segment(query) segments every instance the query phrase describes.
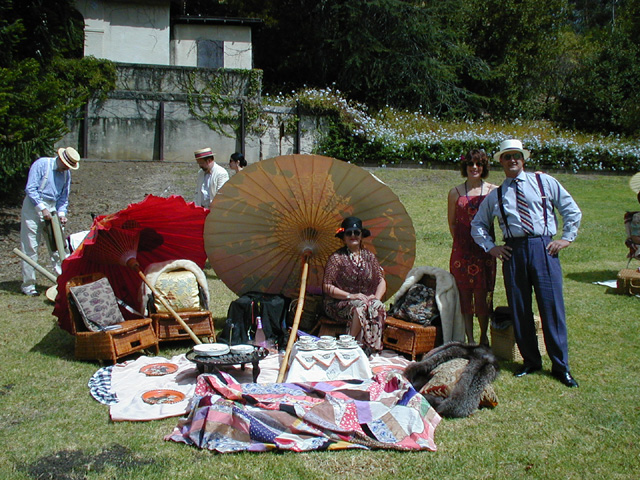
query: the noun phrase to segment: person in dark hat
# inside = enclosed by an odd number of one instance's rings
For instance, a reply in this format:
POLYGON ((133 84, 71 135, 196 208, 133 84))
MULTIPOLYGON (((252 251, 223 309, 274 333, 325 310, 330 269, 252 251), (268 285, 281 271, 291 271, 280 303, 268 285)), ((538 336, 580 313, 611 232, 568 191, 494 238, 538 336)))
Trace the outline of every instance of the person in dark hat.
MULTIPOLYGON (((21 214, 21 250, 37 264, 38 258, 38 249, 43 231, 56 213, 62 226, 67 223, 67 214, 71 177, 70 171, 79 169, 80 155, 73 147, 59 148, 55 157, 42 157, 35 161, 30 167, 21 214)), ((39 296, 36 287, 36 273, 34 267, 27 262, 23 262, 22 270, 23 280, 21 288, 23 294, 30 296, 39 296)), ((51 264, 57 274, 61 274, 61 261, 57 250, 47 243, 51 264)))
POLYGON ((197 186, 195 194, 194 203, 199 206, 209 209, 211 208, 211 204, 215 196, 220 189, 229 179, 229 175, 226 169, 219 165, 215 161, 215 156, 210 147, 194 151, 194 155, 200 169, 197 179, 197 186))
POLYGON ((354 217, 347 217, 342 223, 335 236, 341 239, 345 245, 330 256, 326 264, 323 282, 324 304, 325 313, 332 319, 346 322, 350 334, 361 344, 366 353, 374 353, 382 350, 382 335, 386 318, 386 310, 382 300, 386 290, 386 283, 383 270, 374 254, 364 247, 362 239, 370 236, 370 231, 363 227, 361 219, 354 217))
POLYGON ((535 292, 546 348, 552 363, 552 375, 569 388, 578 386, 569 369, 568 344, 563 292, 563 275, 558 254, 575 240, 581 220, 581 211, 572 197, 556 179, 543 173, 529 173, 524 170, 525 162, 531 153, 524 149, 520 140, 508 139, 501 143, 493 158, 501 163, 506 177, 501 186, 489 193, 480 206, 471 224, 471 234, 478 245, 493 257, 502 261, 506 294, 513 321, 515 339, 523 359, 523 366, 514 373, 515 377, 522 377, 541 370, 542 365, 532 307, 532 293, 535 292), (497 246, 489 231, 497 216, 506 244, 497 246), (563 219, 561 238, 553 239, 557 232, 556 209, 563 219))

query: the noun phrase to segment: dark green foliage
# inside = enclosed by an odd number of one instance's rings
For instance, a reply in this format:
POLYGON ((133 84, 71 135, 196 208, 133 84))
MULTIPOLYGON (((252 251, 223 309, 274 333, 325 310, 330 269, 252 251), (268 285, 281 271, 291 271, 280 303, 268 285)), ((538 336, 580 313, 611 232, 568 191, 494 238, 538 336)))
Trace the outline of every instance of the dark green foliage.
POLYGON ((563 33, 569 26, 568 8, 565 0, 469 0, 471 15, 466 22, 466 40, 473 49, 474 53, 489 65, 491 74, 483 79, 468 81, 468 88, 490 98, 488 113, 499 118, 543 118, 548 113, 554 92, 563 81, 563 33))
POLYGON ((17 184, 23 182, 31 162, 40 156, 53 154, 53 144, 67 132, 66 120, 93 96, 103 96, 115 86, 115 69, 111 62, 91 58, 73 58, 81 56, 83 41, 83 23, 70 0, 37 0, 23 1, 1 0, 0 7, 0 192, 6 192, 17 184))
POLYGON ((460 84, 459 76, 481 76, 487 71, 484 63, 472 55, 459 34, 458 18, 463 16, 465 2, 461 1, 353 0, 272 0, 259 7, 249 2, 238 10, 240 14, 255 15, 265 14, 265 26, 254 32, 254 53, 256 65, 265 71, 265 89, 271 93, 297 89, 304 85, 321 88, 332 85, 352 98, 376 108, 387 105, 444 115, 464 115, 483 104, 484 99, 460 84))
POLYGON ((636 96, 638 72, 637 46, 640 35, 640 2, 634 0, 225 0, 188 0, 180 2, 181 13, 261 18, 265 26, 254 30, 254 58, 257 67, 264 70, 264 88, 269 94, 287 93, 305 87, 337 89, 350 98, 376 109, 387 106, 451 118, 545 119, 582 129, 635 135, 640 113, 636 96))
POLYGON ((586 45, 578 65, 572 75, 567 81, 567 85, 560 99, 557 119, 566 126, 594 132, 613 132, 636 136, 640 133, 640 8, 637 2, 629 2, 626 7, 619 9, 620 20, 602 29, 592 29, 592 34, 585 41, 586 45))

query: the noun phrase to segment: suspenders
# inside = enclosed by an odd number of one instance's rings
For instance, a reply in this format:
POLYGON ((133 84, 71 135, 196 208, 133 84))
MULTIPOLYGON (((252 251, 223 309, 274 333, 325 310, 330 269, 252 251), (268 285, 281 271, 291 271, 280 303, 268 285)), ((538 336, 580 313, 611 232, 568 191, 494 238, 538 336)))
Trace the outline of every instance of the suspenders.
MULTIPOLYGON (((43 190, 47 183, 49 178, 55 169, 56 163, 56 158, 51 158, 51 162, 48 162, 48 167, 46 175, 44 175, 40 184, 39 188, 39 192, 42 193, 43 190)), ((69 171, 65 171, 65 183, 67 179, 67 175, 69 175, 69 171)))
MULTIPOLYGON (((540 173, 535 173, 536 178, 539 188, 541 196, 542 202, 542 206, 544 218, 544 230, 543 234, 548 235, 548 222, 547 201, 547 197, 546 192, 543 186, 540 173)), ((507 233, 506 237, 511 238, 513 237, 508 224, 506 214, 504 209, 503 200, 502 185, 497 190, 499 207, 505 228, 507 233)))

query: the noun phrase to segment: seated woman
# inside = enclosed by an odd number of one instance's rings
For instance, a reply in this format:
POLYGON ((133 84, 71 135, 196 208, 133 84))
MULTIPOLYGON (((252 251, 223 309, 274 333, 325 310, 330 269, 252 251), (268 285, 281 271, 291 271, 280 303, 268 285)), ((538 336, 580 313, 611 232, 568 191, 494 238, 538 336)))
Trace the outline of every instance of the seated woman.
POLYGON ((362 245, 362 238, 370 236, 370 231, 362 227, 362 221, 356 217, 348 217, 342 223, 335 236, 344 241, 344 247, 340 248, 329 257, 325 270, 323 282, 324 304, 325 313, 333 319, 346 321, 349 329, 349 333, 357 339, 367 354, 382 351, 382 337, 386 316, 386 309, 381 300, 386 290, 386 283, 383 270, 375 256, 362 245))

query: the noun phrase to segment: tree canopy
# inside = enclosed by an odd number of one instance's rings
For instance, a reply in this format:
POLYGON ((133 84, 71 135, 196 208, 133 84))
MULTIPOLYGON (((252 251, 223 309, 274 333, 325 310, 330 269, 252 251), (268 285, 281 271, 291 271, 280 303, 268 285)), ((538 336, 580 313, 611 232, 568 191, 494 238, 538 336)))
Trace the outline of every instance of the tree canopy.
POLYGON ((184 14, 225 15, 262 18, 265 25, 254 32, 254 55, 256 67, 264 70, 264 89, 270 93, 286 92, 306 86, 321 87, 332 86, 373 108, 389 105, 398 108, 424 111, 451 118, 468 117, 504 119, 515 118, 548 119, 570 127, 596 131, 636 135, 640 132, 634 107, 638 64, 637 48, 640 18, 635 0, 217 0, 186 0, 179 2, 184 14))
POLYGON ((115 71, 110 62, 82 57, 84 36, 84 23, 78 12, 74 9, 72 0, 0 0, 0 191, 6 191, 22 180, 35 157, 52 152, 53 144, 67 132, 66 120, 93 95, 113 88, 115 81, 115 71))

